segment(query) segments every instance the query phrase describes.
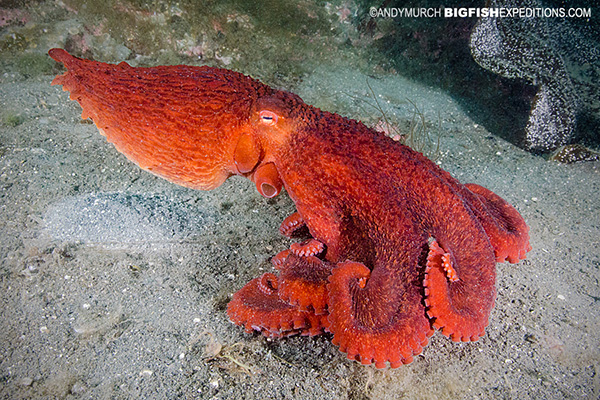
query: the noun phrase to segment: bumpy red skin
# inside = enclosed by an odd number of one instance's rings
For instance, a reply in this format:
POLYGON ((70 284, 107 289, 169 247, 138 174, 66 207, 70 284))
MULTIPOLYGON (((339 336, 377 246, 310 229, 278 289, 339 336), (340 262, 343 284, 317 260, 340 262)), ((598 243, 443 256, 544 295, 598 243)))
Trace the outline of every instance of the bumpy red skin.
POLYGON ((292 246, 272 259, 280 275, 264 274, 235 294, 228 308, 229 317, 236 323, 274 337, 298 334, 314 335, 326 331, 333 333, 333 342, 352 359, 381 368, 409 363, 422 349, 435 327, 454 340, 475 340, 483 334, 495 299, 495 262, 518 262, 529 249, 528 228, 518 212, 494 193, 475 184, 463 185, 422 155, 356 121, 309 106, 296 95, 272 89, 239 73, 206 67, 175 67, 132 68, 122 63, 117 66, 78 59, 59 49, 52 49, 50 55, 67 66, 69 72, 53 81, 68 90, 111 142, 138 165, 179 184, 205 190, 219 186, 230 174, 248 176, 266 198, 279 194, 282 183, 295 204, 298 212, 283 222, 281 232, 290 236, 302 226, 307 226, 312 240, 292 246))

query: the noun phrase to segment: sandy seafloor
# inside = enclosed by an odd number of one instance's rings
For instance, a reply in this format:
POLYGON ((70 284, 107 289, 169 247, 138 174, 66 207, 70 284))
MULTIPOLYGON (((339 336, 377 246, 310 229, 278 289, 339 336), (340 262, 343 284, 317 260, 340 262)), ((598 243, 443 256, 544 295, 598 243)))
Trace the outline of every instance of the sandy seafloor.
MULTIPOLYGON (((57 87, 49 86, 52 76, 15 80, 5 73, 0 84, 0 104, 20 111, 25 119, 19 126, 1 126, 0 185, 1 318, 0 329, 0 398, 51 398, 362 399, 597 399, 600 395, 600 199, 600 175, 598 162, 564 165, 544 160, 494 136, 470 119, 448 95, 395 76, 370 80, 371 87, 402 117, 410 119, 411 109, 405 99, 412 99, 429 119, 439 123, 440 145, 438 163, 462 181, 485 185, 516 206, 529 224, 532 250, 521 264, 497 264, 497 300, 486 335, 475 343, 454 343, 437 332, 415 362, 394 370, 379 370, 350 361, 330 341, 330 335, 272 340, 246 333, 229 321, 224 310, 231 295, 251 279, 272 268, 268 259, 292 242, 278 233, 279 224, 295 207, 285 193, 273 200, 262 199, 250 181, 235 177, 213 192, 192 191, 172 184, 139 169, 107 143, 92 124, 80 120, 81 108, 57 87)), ((354 98, 367 95, 365 76, 350 67, 346 70, 319 70, 306 77, 295 91, 311 104, 336 107, 350 117, 361 118, 370 110, 354 98)))

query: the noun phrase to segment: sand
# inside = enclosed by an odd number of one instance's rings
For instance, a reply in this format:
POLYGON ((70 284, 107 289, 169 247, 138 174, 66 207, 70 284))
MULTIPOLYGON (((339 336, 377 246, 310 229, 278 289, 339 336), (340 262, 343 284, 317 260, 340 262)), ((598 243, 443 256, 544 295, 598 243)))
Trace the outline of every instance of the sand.
MULTIPOLYGON (((407 124, 414 112, 412 101, 429 120, 431 132, 441 141, 435 161, 463 182, 483 184, 516 206, 530 226, 532 250, 521 264, 497 264, 497 299, 485 337, 474 343, 455 343, 437 332, 415 362, 394 370, 379 370, 350 361, 330 341, 330 335, 272 340, 246 333, 229 321, 224 311, 231 294, 262 272, 273 270, 268 259, 292 242, 278 233, 279 224, 295 207, 285 193, 272 200, 261 198, 250 181, 234 177, 212 192, 192 191, 172 184, 137 168, 105 141, 93 124, 80 120, 81 108, 57 87, 50 87, 51 75, 26 79, 5 73, 0 82, 0 107, 21 112, 21 124, 0 126, 0 251, 1 257, 0 398, 128 399, 133 398, 277 399, 594 399, 600 397, 600 257, 598 252, 600 233, 600 175, 598 162, 561 165, 533 155, 493 135, 473 122, 454 100, 442 92, 393 75, 368 80, 388 114, 407 124)), ((367 77, 351 67, 345 70, 322 68, 307 76, 295 91, 308 102, 362 120, 378 113, 356 98, 368 99, 367 77)))

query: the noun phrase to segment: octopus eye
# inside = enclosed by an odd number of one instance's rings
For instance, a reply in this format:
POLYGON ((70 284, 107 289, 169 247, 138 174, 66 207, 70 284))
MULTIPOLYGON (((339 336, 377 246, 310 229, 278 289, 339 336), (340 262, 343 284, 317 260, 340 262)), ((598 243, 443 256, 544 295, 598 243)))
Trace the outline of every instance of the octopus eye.
POLYGON ((278 118, 277 114, 271 111, 263 110, 262 112, 261 110, 259 115, 262 123, 267 126, 272 126, 276 124, 278 120, 278 118))

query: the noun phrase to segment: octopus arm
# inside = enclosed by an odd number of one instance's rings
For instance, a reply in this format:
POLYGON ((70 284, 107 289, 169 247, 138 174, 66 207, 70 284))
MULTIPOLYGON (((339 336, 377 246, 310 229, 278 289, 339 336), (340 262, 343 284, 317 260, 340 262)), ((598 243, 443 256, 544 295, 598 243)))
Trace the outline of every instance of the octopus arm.
POLYGON ((374 363, 377 368, 384 368, 388 363, 391 368, 410 363, 415 355, 420 353, 433 333, 422 302, 421 288, 417 273, 396 274, 384 267, 376 268, 371 271, 362 262, 346 261, 337 265, 329 279, 329 329, 334 335, 332 342, 340 347, 341 351, 346 352, 349 359, 354 359, 364 364, 374 363))
MULTIPOLYGON (((393 368, 412 362, 414 355, 419 354, 433 332, 422 299, 422 275, 419 271, 419 264, 425 240, 411 223, 410 218, 399 218, 396 222, 386 227, 367 224, 362 227, 357 223, 344 228, 342 238, 348 235, 353 238, 354 246, 359 243, 365 243, 364 238, 370 235, 375 252, 371 253, 364 250, 350 253, 354 259, 338 263, 332 271, 327 288, 329 293, 329 329, 333 334, 333 343, 339 346, 341 351, 346 352, 349 359, 354 359, 364 364, 374 363, 377 368, 382 368, 388 365, 393 368)), ((357 220, 365 222, 363 217, 357 220)))
MULTIPOLYGON (((381 368, 388 364, 393 367, 410 362, 415 354, 420 353, 432 332, 432 325, 456 340, 473 340, 483 334, 494 302, 495 264, 493 249, 484 230, 460 192, 462 187, 428 160, 411 150, 385 138, 361 132, 357 126, 355 134, 343 141, 334 136, 317 143, 316 135, 309 136, 299 147, 304 151, 293 158, 298 163, 307 158, 310 149, 319 149, 312 159, 311 180, 303 180, 303 185, 294 185, 297 168, 282 168, 290 195, 297 198, 296 204, 312 235, 326 244, 328 261, 337 263, 329 278, 328 291, 329 329, 334 335, 333 342, 352 359, 381 368), (429 236, 436 238, 450 263, 423 265, 429 236), (458 281, 449 280, 453 271, 458 277, 458 281), (427 266, 430 277, 425 279, 424 270, 427 266), (439 268, 442 279, 435 281, 439 268), (429 296, 423 301, 424 290, 429 296), (320 219, 319 214, 329 218, 320 219)), ((334 134, 345 130, 336 126, 333 120, 324 125, 334 134)))
POLYGON ((327 288, 328 278, 331 273, 332 266, 331 263, 324 261, 314 256, 299 256, 293 253, 288 254, 286 260, 277 268, 281 271, 279 277, 279 296, 283 300, 298 307, 299 310, 313 312, 318 315, 323 315, 327 314, 327 305, 328 295, 327 288))
POLYGON ((494 249, 479 219, 471 208, 468 200, 451 184, 440 184, 431 199, 438 199, 435 211, 431 213, 428 220, 430 239, 423 285, 425 289, 425 303, 427 307, 427 315, 433 320, 433 326, 455 341, 473 341, 484 335, 496 295, 495 284, 496 275, 494 249))
MULTIPOLYGON (((516 263, 525 258, 527 252, 531 250, 529 242, 529 228, 523 218, 515 208, 495 193, 486 188, 476 184, 462 184, 453 177, 446 171, 434 166, 429 172, 435 175, 437 179, 452 190, 454 196, 460 196, 465 203, 476 216, 486 232, 493 247, 497 262, 509 261, 511 263, 516 263)), ((418 153, 414 157, 419 157, 423 163, 431 163, 418 153)))
POLYGON ((499 196, 488 189, 476 184, 464 184, 465 187, 474 194, 474 198, 470 198, 470 205, 485 230, 494 249, 497 262, 509 261, 511 263, 516 263, 525 258, 527 252, 531 250, 529 242, 529 228, 522 217, 515 208, 499 196))
POLYGON ((243 325, 248 333, 257 331, 268 337, 281 337, 299 334, 311 336, 321 334, 327 323, 326 317, 322 315, 317 315, 313 312, 304 311, 280 298, 278 288, 279 284, 277 276, 271 273, 265 273, 261 277, 253 279, 235 294, 228 305, 227 313, 231 321, 238 325, 243 325))

